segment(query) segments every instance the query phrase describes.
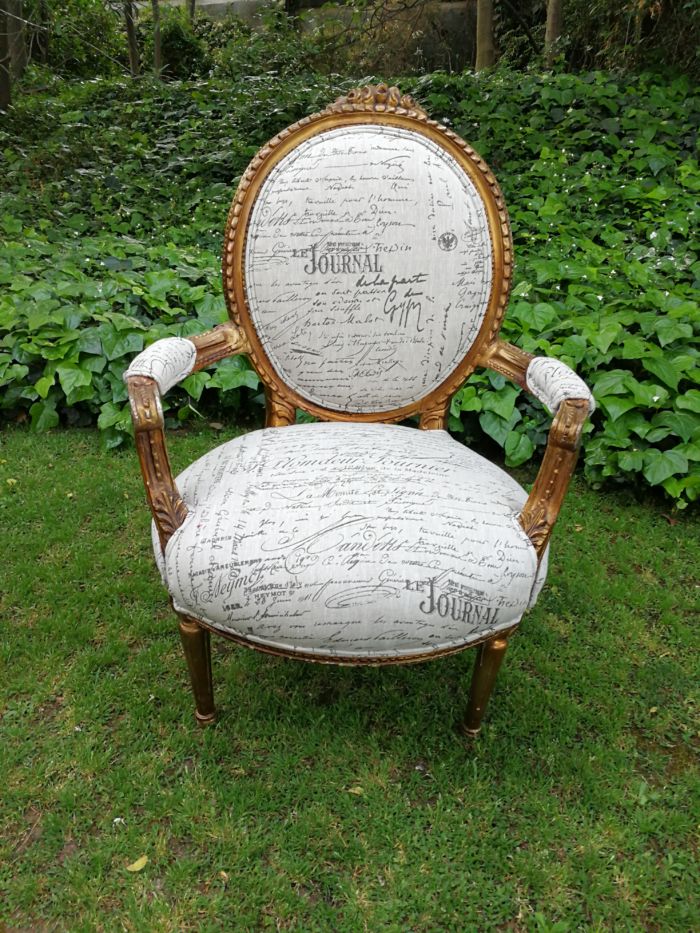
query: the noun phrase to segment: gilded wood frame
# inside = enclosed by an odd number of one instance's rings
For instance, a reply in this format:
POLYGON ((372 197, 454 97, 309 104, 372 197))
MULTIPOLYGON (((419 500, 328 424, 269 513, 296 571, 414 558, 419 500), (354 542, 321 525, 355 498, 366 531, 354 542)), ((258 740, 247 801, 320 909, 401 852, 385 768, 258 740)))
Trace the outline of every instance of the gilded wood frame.
MULTIPOLYGON (((203 334, 189 338, 196 347, 195 371, 234 354, 247 353, 266 386, 268 427, 293 424, 297 407, 326 420, 395 422, 419 414, 421 430, 443 429, 451 396, 477 366, 492 368, 527 390, 526 371, 533 356, 497 338, 509 295, 513 264, 512 244, 508 217, 500 189, 488 166, 468 144, 429 117, 410 97, 402 96, 398 90, 381 85, 356 89, 316 115, 303 119, 278 135, 257 154, 242 179, 228 216, 223 255, 223 286, 231 321, 203 334), (494 260, 494 283, 487 312, 477 338, 463 360, 435 390, 416 402, 402 408, 371 414, 340 412, 314 405, 284 384, 266 356, 252 322, 245 297, 243 264, 246 227, 255 196, 271 168, 296 145, 321 131, 358 123, 387 123, 416 131, 439 143, 455 157, 476 184, 486 206, 494 260)), ((184 521, 188 511, 172 475, 164 433, 164 421, 157 382, 146 376, 131 376, 127 380, 136 444, 147 497, 162 548, 184 521)), ((575 466, 588 407, 587 399, 570 399, 563 402, 554 418, 540 470, 518 520, 542 559, 575 466)), ((296 658, 300 657, 209 626, 205 623, 180 613, 180 631, 195 694, 197 720, 203 725, 215 720, 208 632, 212 631, 259 651, 296 658)), ((478 647, 466 719, 460 729, 470 737, 477 733, 498 669, 515 628, 471 643, 467 647, 478 647)), ((381 665, 414 663, 464 650, 460 647, 407 658, 383 659, 306 656, 305 661, 349 665, 381 665)))

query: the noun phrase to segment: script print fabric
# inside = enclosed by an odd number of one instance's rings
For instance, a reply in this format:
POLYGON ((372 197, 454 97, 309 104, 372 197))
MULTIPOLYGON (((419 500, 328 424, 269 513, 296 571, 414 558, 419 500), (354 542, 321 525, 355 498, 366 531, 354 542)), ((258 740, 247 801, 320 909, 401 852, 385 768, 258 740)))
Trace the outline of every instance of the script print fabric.
POLYGON ((489 303, 493 279, 492 247, 485 206, 471 178, 445 150, 422 134, 395 127, 359 125, 325 131, 298 145, 273 168, 257 196, 248 227, 245 258, 245 289, 251 316, 266 354, 282 379, 303 397, 326 408, 350 412, 383 412, 414 403, 439 386, 463 359, 479 333, 489 303))
POLYGON ((564 399, 584 399, 588 401, 590 414, 595 410, 595 401, 589 389, 583 380, 567 365, 555 359, 546 357, 535 357, 530 361, 526 374, 526 382, 530 392, 555 414, 564 399))
POLYGON ((163 395, 193 371, 196 359, 196 347, 191 341, 184 338, 171 337, 161 339, 152 344, 134 359, 124 374, 124 379, 133 376, 145 376, 155 379, 158 385, 160 394, 163 395))
POLYGON ((190 514, 169 542, 163 559, 156 539, 154 543, 161 570, 177 610, 249 640, 293 652, 351 658, 419 655, 468 643, 515 624, 544 583, 545 566, 538 575, 536 554, 516 519, 527 494, 507 474, 453 440, 446 432, 381 425, 310 424, 254 432, 219 447, 188 468, 177 480, 190 514))

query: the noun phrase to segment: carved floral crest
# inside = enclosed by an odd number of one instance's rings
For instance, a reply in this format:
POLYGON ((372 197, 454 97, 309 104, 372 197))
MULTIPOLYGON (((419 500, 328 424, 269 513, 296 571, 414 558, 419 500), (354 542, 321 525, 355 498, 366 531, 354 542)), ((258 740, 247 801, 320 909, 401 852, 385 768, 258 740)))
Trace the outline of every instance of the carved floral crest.
POLYGON ((326 112, 333 113, 341 113, 350 110, 363 110, 383 112, 390 110, 400 110, 417 115, 426 116, 425 111, 408 95, 402 95, 398 87, 382 83, 377 85, 367 85, 350 90, 347 95, 339 97, 335 102, 328 107, 326 112))

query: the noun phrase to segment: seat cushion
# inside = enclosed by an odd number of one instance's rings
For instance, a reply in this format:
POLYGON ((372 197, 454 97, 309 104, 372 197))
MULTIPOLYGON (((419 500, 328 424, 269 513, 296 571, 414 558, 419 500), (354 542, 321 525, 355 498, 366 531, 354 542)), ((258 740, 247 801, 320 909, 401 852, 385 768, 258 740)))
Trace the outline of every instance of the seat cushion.
POLYGON ((258 430, 224 444, 192 464, 176 481, 190 512, 161 555, 156 536, 155 549, 161 572, 176 609, 219 630, 283 652, 336 659, 419 657, 465 645, 516 624, 543 584, 545 569, 539 570, 535 551, 517 519, 527 494, 508 474, 440 431, 422 431, 404 426, 319 423, 258 430))

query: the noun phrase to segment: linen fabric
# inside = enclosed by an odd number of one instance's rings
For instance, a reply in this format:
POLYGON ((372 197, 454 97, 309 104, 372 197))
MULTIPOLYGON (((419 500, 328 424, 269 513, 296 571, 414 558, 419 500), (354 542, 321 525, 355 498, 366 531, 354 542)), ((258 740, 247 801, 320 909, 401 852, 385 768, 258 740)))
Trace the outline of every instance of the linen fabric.
POLYGON ((570 367, 560 361, 546 357, 536 357, 530 361, 526 373, 526 383, 530 392, 555 414, 562 402, 566 399, 587 399, 589 406, 589 414, 595 410, 595 402, 594 397, 585 383, 570 367))
POLYGON ((451 438, 447 433, 378 424, 319 423, 258 430, 224 444, 191 465, 176 481, 190 513, 162 552, 155 536, 155 555, 176 610, 218 629, 270 647, 307 656, 322 655, 343 659, 421 656, 478 640, 516 624, 545 581, 546 558, 539 567, 536 552, 517 520, 528 494, 506 473, 451 438))
POLYGON ((147 376, 156 380, 161 396, 192 372, 196 361, 196 348, 192 341, 183 338, 169 337, 158 340, 136 356, 124 374, 124 379, 136 375, 147 376))
POLYGON ((249 311, 266 355, 282 380, 304 398, 328 409, 346 412, 385 412, 414 403, 438 387, 462 361, 480 332, 493 290, 493 250, 484 201, 470 176, 445 149, 419 132, 386 125, 361 124, 324 131, 300 143, 276 164, 263 182, 250 215, 245 246, 244 283, 249 311))

